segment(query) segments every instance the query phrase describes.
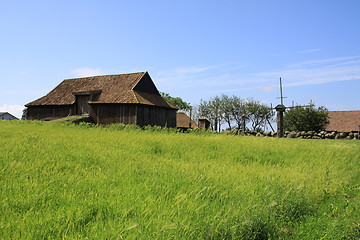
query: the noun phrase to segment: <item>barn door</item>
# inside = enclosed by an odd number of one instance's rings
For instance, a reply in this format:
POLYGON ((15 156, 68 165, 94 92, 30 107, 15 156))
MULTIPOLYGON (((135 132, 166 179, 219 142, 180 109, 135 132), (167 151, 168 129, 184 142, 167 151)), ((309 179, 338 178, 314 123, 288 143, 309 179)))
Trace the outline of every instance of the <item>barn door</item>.
POLYGON ((90 104, 89 106, 88 101, 90 101, 90 95, 77 95, 76 98, 76 114, 78 115, 89 114, 90 110, 90 104))

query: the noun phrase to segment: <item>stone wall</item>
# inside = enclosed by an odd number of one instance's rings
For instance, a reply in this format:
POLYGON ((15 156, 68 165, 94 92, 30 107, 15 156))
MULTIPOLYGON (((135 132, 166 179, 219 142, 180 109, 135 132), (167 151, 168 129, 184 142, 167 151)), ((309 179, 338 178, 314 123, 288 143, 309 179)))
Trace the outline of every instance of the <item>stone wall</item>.
MULTIPOLYGON (((284 137, 289 138, 313 139, 359 139, 359 135, 358 132, 350 132, 320 131, 322 132, 309 131, 293 132, 285 131, 284 136, 284 137)), ((275 132, 251 131, 247 131, 246 130, 245 135, 249 136, 266 137, 277 137, 277 133, 275 132)), ((225 131, 225 134, 241 135, 241 131, 237 129, 235 129, 230 131, 228 130, 225 131)))

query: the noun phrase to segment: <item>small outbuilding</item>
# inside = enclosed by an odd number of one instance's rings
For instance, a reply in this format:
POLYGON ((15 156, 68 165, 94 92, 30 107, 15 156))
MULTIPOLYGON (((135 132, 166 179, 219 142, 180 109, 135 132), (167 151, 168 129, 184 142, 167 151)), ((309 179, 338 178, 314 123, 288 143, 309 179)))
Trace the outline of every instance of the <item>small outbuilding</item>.
POLYGON ((126 74, 97 76, 71 79, 66 79, 46 95, 25 105, 27 108, 27 120, 40 120, 66 117, 72 115, 89 115, 94 123, 99 124, 106 124, 117 123, 132 124, 141 126, 154 125, 172 127, 176 127, 176 113, 178 109, 173 105, 162 98, 148 72, 126 74))
POLYGON ((180 113, 177 113, 177 128, 179 128, 185 130, 189 129, 190 128, 198 128, 198 126, 189 116, 182 112, 178 112, 180 113))
POLYGON ((18 120, 18 118, 7 112, 0 112, 0 120, 18 120))
POLYGON ((329 123, 326 127, 326 131, 348 132, 355 132, 359 131, 360 125, 360 111, 329 111, 328 113, 329 119, 328 117, 329 123))
POLYGON ((198 123, 199 129, 203 129, 206 130, 210 128, 211 127, 211 123, 210 120, 204 117, 200 117, 202 118, 199 118, 199 125, 198 123))

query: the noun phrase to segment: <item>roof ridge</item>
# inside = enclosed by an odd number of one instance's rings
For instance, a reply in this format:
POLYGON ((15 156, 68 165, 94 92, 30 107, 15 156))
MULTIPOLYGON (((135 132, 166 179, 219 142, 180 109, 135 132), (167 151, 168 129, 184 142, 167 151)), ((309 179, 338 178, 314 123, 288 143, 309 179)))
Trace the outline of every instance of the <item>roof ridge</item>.
POLYGON ((135 72, 131 73, 115 74, 108 74, 100 75, 92 76, 82 77, 70 78, 66 78, 62 81, 68 80, 81 79, 92 78, 112 76, 128 75, 132 75, 141 73, 143 74, 142 77, 147 71, 143 72, 135 72))
POLYGON ((135 87, 145 75, 147 72, 148 71, 145 72, 140 72, 138 73, 143 73, 141 77, 137 80, 131 88, 132 91, 135 87))

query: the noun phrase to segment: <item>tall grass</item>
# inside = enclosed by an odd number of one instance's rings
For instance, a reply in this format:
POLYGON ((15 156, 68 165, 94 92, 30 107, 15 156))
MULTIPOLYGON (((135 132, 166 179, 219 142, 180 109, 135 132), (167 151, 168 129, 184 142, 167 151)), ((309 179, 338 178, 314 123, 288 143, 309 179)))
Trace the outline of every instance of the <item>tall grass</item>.
POLYGON ((107 128, 94 127, 88 124, 74 125, 45 122, 0 121, 0 238, 9 239, 224 239, 359 239, 359 183, 360 141, 283 139, 246 137, 215 134, 190 134, 173 131, 144 131, 135 127, 111 126, 107 128))

